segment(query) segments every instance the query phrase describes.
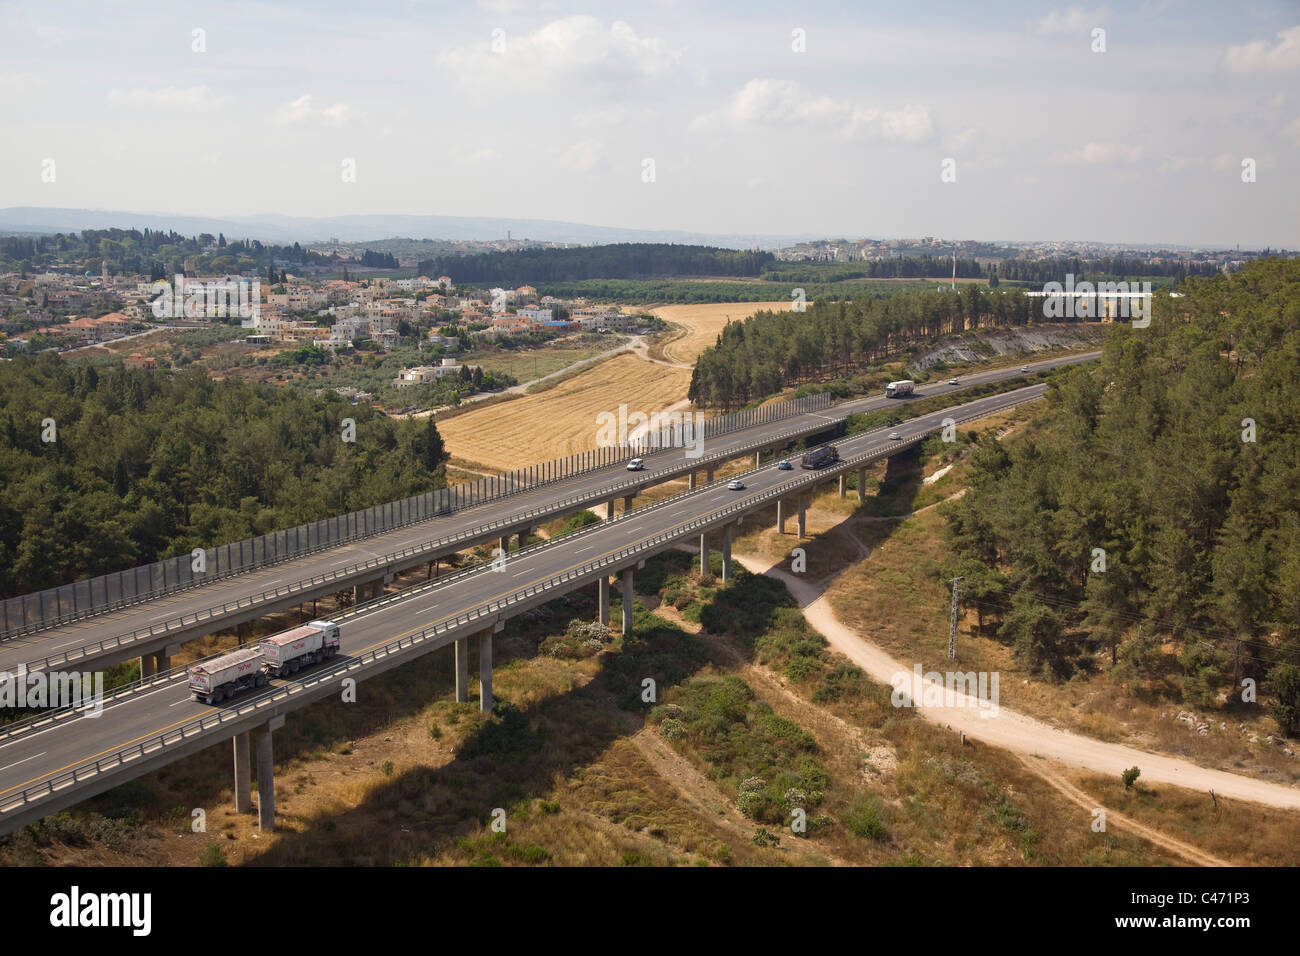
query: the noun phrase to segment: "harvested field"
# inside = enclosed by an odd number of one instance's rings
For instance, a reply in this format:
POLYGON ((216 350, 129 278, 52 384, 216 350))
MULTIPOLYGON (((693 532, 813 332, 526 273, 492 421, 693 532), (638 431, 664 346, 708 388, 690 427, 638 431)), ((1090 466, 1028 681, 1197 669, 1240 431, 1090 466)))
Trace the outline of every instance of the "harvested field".
POLYGON ((509 469, 590 449, 596 446, 598 414, 606 411, 617 414, 619 403, 627 403, 629 410, 661 411, 684 401, 690 378, 690 371, 649 363, 631 355, 616 357, 561 383, 555 388, 439 421, 438 426, 452 457, 497 469, 509 469))
POLYGON ((733 303, 716 303, 664 306, 651 310, 653 314, 666 321, 683 326, 688 330, 686 335, 672 341, 666 346, 665 353, 668 360, 680 363, 693 364, 700 353, 715 343, 719 333, 729 320, 741 321, 758 311, 769 310, 789 310, 791 306, 789 299, 771 302, 733 303))

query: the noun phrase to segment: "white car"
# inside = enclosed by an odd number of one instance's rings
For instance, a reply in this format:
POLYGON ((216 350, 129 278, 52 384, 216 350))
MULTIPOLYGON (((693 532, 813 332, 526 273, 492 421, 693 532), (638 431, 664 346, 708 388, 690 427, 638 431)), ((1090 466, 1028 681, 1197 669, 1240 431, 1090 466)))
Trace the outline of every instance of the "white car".
POLYGON ((957 378, 951 378, 948 383, 950 385, 955 385, 959 384, 959 382, 957 378))
POLYGON ((1030 371, 1029 367, 1027 366, 1021 366, 1020 370, 1022 373, 1026 373, 1030 371))
POLYGON ((891 432, 889 436, 889 440, 901 440, 901 435, 897 432, 891 432))
POLYGON ((644 470, 644 461, 640 458, 634 458, 627 463, 626 470, 631 471, 637 471, 644 470))
POLYGON ((746 487, 742 480, 736 479, 729 482, 727 486, 729 490, 744 490, 746 487))

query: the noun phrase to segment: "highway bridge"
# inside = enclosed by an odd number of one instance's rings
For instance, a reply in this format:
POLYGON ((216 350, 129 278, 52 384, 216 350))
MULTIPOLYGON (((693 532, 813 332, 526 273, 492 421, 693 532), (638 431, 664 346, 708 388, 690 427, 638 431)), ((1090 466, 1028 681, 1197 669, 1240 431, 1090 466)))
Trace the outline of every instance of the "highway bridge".
MULTIPOLYGON (((581 587, 597 587, 601 620, 609 621, 611 577, 622 587, 623 629, 631 628, 634 576, 648 557, 697 537, 704 557, 714 545, 722 552, 723 579, 729 577, 734 529, 750 514, 776 503, 780 521, 797 516, 802 534, 804 512, 817 486, 856 471, 861 501, 866 466, 916 444, 945 423, 971 421, 1040 397, 1048 386, 1037 384, 943 409, 890 427, 837 440, 841 461, 819 470, 779 470, 774 462, 741 475, 746 488, 733 491, 721 480, 510 555, 500 570, 487 563, 371 601, 338 615, 342 644, 340 658, 218 707, 194 702, 186 687, 183 669, 148 676, 109 695, 100 717, 78 709, 47 714, 0 729, 0 834, 9 831, 200 750, 233 739, 236 810, 251 810, 251 753, 256 745, 260 825, 274 827, 273 734, 289 713, 314 702, 341 698, 345 680, 361 681, 448 645, 454 647, 457 700, 468 700, 471 638, 479 661, 480 707, 492 708, 492 639, 509 618, 581 587)), ((681 463, 678 449, 664 452, 654 477, 700 468, 699 462, 681 463)), ((763 448, 782 439, 771 432, 735 447, 763 448)), ((882 406, 868 400, 836 406, 836 414, 882 406)))
MULTIPOLYGON (((0 672, 100 669, 129 658, 139 658, 142 677, 165 671, 182 643, 352 587, 359 602, 377 596, 395 575, 429 564, 431 576, 440 560, 477 545, 494 543, 506 551, 515 534, 521 542, 541 523, 603 504, 611 517, 620 498, 624 515, 632 510, 635 499, 648 487, 686 476, 694 489, 698 476, 711 483, 716 467, 751 454, 758 465, 764 456, 834 427, 850 414, 904 407, 907 401, 943 395, 1024 375, 1017 366, 962 376, 960 384, 928 383, 909 400, 876 396, 839 403, 819 411, 737 429, 707 440, 699 457, 690 457, 686 448, 670 447, 645 454, 645 471, 628 472, 623 460, 388 532, 366 537, 117 609, 0 641, 0 672)), ((1090 352, 1028 365, 1030 375, 1097 358, 1100 353, 1090 352)))

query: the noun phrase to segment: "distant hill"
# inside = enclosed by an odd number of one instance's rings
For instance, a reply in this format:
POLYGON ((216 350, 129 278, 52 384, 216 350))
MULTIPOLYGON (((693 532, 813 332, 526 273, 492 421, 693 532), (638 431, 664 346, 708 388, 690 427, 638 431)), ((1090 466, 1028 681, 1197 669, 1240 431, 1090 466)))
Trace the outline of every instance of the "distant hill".
POLYGON ((357 215, 320 218, 273 215, 219 218, 106 210, 29 207, 0 208, 0 232, 37 233, 73 232, 88 228, 126 228, 172 230, 188 235, 224 233, 227 238, 254 238, 269 242, 317 242, 331 239, 358 242, 400 237, 469 241, 504 239, 508 230, 513 238, 553 242, 592 243, 637 242, 704 244, 723 248, 746 249, 756 244, 765 248, 811 240, 813 235, 742 235, 708 234, 674 230, 635 230, 549 220, 409 215, 357 215))

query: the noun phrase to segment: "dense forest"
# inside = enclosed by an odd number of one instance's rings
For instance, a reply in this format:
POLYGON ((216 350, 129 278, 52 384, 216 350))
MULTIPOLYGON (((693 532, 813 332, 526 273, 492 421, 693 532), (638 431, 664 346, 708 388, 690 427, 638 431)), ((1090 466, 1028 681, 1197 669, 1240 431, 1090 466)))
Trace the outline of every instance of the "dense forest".
POLYGON ((982 440, 974 454, 970 492, 944 507, 954 556, 944 576, 962 575, 967 601, 977 605, 984 623, 1015 649, 1024 664, 1057 679, 1101 665, 1127 682, 1162 687, 1195 706, 1211 706, 1222 692, 1237 700, 1244 676, 1260 680, 1283 661, 1294 662, 1300 647, 1300 454, 1295 438, 1300 412, 1300 261, 1273 259, 1251 263, 1234 275, 1188 280, 1185 299, 1159 299, 1150 328, 1113 327, 1100 363, 1062 371, 1049 391, 1049 410, 1013 448, 982 440), (1173 638, 1179 651, 1175 658, 1160 649, 1173 638))
POLYGON ((0 596, 12 596, 186 552, 194 547, 220 544, 443 487, 445 451, 432 418, 402 423, 334 397, 317 399, 289 389, 229 380, 213 381, 200 369, 169 374, 71 364, 49 354, 0 363, 0 487, 0 596), (342 442, 341 419, 355 419, 356 443, 342 442), (53 419, 52 435, 43 423, 53 419))
POLYGON ((155 279, 169 278, 176 273, 241 274, 251 275, 263 273, 274 264, 290 264, 321 266, 356 264, 356 260, 324 255, 303 249, 298 243, 288 246, 265 244, 257 240, 226 240, 224 235, 187 237, 175 232, 112 228, 43 236, 22 236, 0 237, 0 272, 13 271, 27 274, 74 263, 97 274, 105 263, 111 275, 150 275, 155 279))
POLYGON ((889 296, 876 295, 838 303, 814 301, 802 313, 761 311, 742 322, 727 323, 715 344, 698 358, 687 397, 702 406, 735 408, 799 383, 836 378, 889 355, 910 344, 949 333, 985 326, 1022 326, 1042 318, 1041 300, 1031 299, 1018 290, 991 290, 969 283, 954 291, 922 291, 889 296))
POLYGON ((493 282, 515 284, 581 280, 594 278, 627 279, 673 276, 757 276, 775 260, 771 252, 742 251, 693 245, 644 243, 619 243, 575 248, 541 248, 460 256, 444 256, 422 261, 418 265, 419 274, 434 277, 450 274, 458 284, 493 282))

